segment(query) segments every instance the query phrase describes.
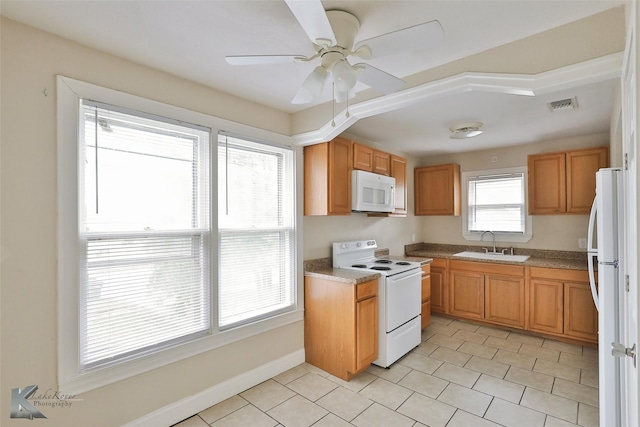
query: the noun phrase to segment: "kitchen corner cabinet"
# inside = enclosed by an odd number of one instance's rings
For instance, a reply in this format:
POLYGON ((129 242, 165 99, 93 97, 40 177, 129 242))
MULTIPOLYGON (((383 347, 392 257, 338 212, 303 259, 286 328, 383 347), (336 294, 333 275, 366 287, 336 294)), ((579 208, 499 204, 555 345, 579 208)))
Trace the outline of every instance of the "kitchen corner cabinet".
POLYGON ((595 171, 608 166, 608 147, 598 147, 586 149, 563 152, 536 154, 528 156, 528 181, 529 211, 530 215, 543 214, 588 214, 595 195, 595 171))
POLYGON ((449 313, 467 318, 480 320, 521 329, 525 328, 525 278, 523 266, 473 262, 465 261, 450 261, 449 298, 449 313))
POLYGON ((357 143, 353 143, 353 169, 363 170, 383 175, 389 176, 391 169, 391 156, 388 152, 379 151, 367 146, 362 145, 357 143))
POLYGON ((448 296, 447 275, 447 259, 434 258, 430 265, 430 278, 431 284, 430 303, 432 312, 444 313, 448 313, 448 301, 447 294, 448 296))
POLYGON ((368 367, 378 356, 378 300, 377 295, 378 281, 374 280, 356 285, 347 283, 305 276, 305 311, 304 328, 306 361, 344 380, 348 381, 368 367))
POLYGON ((530 267, 530 309, 529 330, 555 334, 570 338, 597 343, 597 311, 591 295, 587 271, 530 267))
POLYGON ((430 304, 431 292, 431 283, 430 264, 422 265, 422 282, 421 280, 422 289, 421 293, 422 297, 421 322, 421 329, 425 329, 430 324, 431 308, 430 304))
POLYGON ((353 147, 353 143, 345 138, 337 137, 332 141, 304 147, 304 215, 351 215, 351 178, 353 147))
POLYGON ((460 166, 455 164, 442 165, 414 168, 414 179, 415 215, 440 215, 459 216, 461 211, 460 192, 460 166))

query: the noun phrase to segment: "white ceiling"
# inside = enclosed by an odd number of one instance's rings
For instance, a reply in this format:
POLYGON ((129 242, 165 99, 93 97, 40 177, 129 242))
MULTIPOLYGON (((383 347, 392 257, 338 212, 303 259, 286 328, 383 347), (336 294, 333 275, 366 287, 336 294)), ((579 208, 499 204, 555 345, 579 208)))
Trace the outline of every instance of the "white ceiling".
MULTIPOLYGON (((2 0, 0 10, 3 16, 145 65, 293 114, 312 106, 290 104, 306 75, 318 64, 306 63, 248 66, 231 66, 224 61, 225 55, 262 54, 302 54, 310 57, 314 52, 304 32, 282 0, 250 1, 17 1, 2 0)), ((440 152, 472 150, 608 131, 614 86, 610 78, 556 93, 550 92, 540 96, 527 96, 476 91, 468 91, 415 102, 409 107, 361 119, 348 129, 348 133, 370 141, 393 146, 394 150, 417 155, 440 152), (448 126, 465 121, 485 122, 485 134, 468 141, 448 140, 448 126), (550 114, 545 102, 577 95, 580 108, 572 112, 550 114)), ((346 10, 359 18, 361 26, 356 41, 436 19, 442 24, 446 40, 440 47, 426 51, 409 52, 369 61, 372 65, 402 78, 596 14, 624 3, 616 0, 588 1, 565 0, 377 1, 345 1, 323 0, 324 8, 346 10)), ((320 103, 331 101, 329 88, 320 103)), ((369 89, 360 82, 355 89, 362 91, 369 89)))

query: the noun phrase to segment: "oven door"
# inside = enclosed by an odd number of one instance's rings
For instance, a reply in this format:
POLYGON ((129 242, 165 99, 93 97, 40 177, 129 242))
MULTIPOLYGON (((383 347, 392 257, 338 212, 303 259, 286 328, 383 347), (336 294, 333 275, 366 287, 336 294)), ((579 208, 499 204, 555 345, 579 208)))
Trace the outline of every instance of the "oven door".
POLYGON ((386 332, 390 332, 419 315, 421 311, 421 282, 422 270, 418 268, 409 271, 385 277, 385 302, 386 320, 385 324, 386 332))

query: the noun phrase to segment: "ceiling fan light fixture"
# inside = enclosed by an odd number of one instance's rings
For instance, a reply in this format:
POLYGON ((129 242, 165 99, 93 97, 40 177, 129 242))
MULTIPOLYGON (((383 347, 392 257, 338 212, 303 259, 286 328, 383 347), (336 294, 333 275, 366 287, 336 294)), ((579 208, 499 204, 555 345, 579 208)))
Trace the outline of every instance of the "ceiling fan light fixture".
POLYGON ((340 92, 347 92, 353 88, 357 82, 357 78, 355 70, 351 66, 345 59, 343 59, 338 61, 334 64, 332 69, 333 79, 336 85, 336 89, 340 92))
POLYGON ((464 123, 450 127, 450 133, 451 131, 450 139, 462 139, 471 138, 479 135, 484 132, 480 128, 484 125, 479 122, 468 122, 464 123))
POLYGON ((303 104, 311 102, 320 97, 323 91, 327 76, 327 70, 322 66, 318 66, 308 75, 297 95, 292 101, 293 104, 303 104))

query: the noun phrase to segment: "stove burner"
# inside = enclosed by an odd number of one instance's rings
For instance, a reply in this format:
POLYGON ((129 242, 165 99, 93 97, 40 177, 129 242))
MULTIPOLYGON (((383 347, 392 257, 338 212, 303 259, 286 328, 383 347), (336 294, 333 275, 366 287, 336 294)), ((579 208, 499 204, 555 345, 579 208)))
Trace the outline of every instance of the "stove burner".
POLYGON ((385 264, 389 264, 393 263, 393 261, 385 259, 378 259, 380 260, 376 260, 375 263, 385 264))
POLYGON ((357 268, 367 268, 367 266, 363 264, 354 264, 356 265, 352 265, 352 267, 357 268))
POLYGON ((401 261, 396 263, 398 265, 410 265, 410 263, 409 262, 401 261))
POLYGON ((384 271, 388 271, 392 269, 390 267, 382 266, 374 266, 370 268, 373 270, 384 271))

